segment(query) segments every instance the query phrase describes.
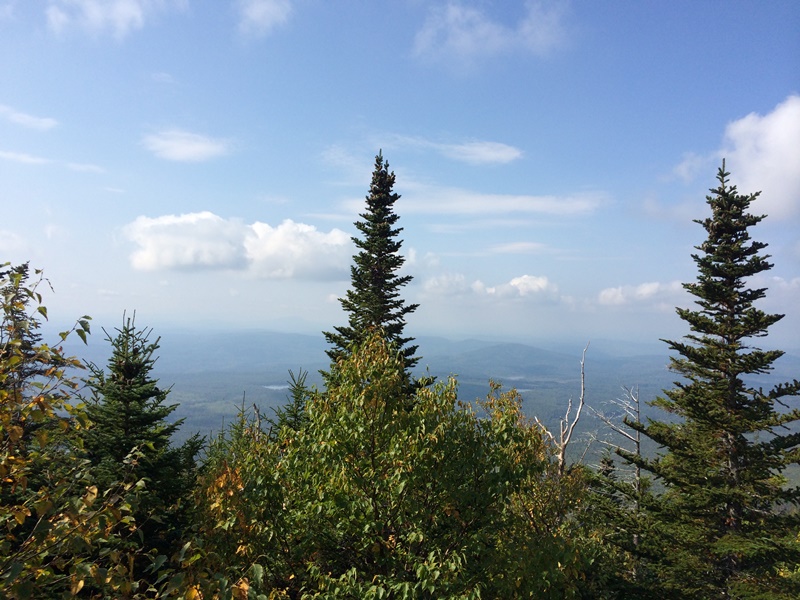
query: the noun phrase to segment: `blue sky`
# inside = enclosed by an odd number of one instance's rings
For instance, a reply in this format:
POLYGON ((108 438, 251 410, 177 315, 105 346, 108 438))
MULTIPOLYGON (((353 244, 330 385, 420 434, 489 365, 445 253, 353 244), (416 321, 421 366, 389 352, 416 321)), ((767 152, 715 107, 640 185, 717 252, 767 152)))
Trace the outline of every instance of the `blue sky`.
POLYGON ((741 192, 763 191, 753 210, 770 215, 752 234, 769 245, 775 268, 752 284, 770 288, 762 309, 787 314, 768 342, 797 347, 800 312, 800 2, 623 2, 223 0, 0 0, 0 261, 25 262, 44 269, 56 292, 47 299, 52 319, 62 322, 86 313, 108 328, 119 323, 124 310, 137 310, 137 321, 159 327, 244 328, 315 333, 346 321, 337 300, 348 288, 354 229, 379 149, 395 171, 407 272, 415 277, 404 296, 421 307, 408 320, 408 333, 537 341, 609 338, 651 341, 687 333, 673 307, 691 305, 680 284, 696 278, 691 253, 704 237, 705 197, 723 157, 741 192))

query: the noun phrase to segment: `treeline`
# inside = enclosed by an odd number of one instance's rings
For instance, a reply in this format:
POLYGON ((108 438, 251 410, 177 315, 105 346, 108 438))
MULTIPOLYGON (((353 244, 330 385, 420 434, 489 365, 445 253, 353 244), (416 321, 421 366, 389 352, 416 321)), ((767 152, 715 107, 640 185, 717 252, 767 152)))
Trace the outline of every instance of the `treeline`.
POLYGON ((636 394, 626 399, 624 419, 606 418, 620 441, 596 469, 564 459, 582 403, 569 410, 558 432, 523 417, 518 394, 493 386, 488 398, 468 404, 458 400, 457 381, 413 378, 417 347, 404 333, 406 317, 416 309, 400 296, 411 276, 397 274, 403 264, 393 174, 379 153, 358 231, 350 289, 341 301, 349 323, 326 333, 331 361, 320 389, 306 385, 306 372, 292 373, 289 401, 272 416, 247 409, 216 438, 175 444, 169 391, 151 376, 160 341, 129 317, 107 337, 112 353, 106 365, 85 364, 64 354, 59 344, 72 334, 86 340, 91 322, 84 316, 52 346, 44 342, 38 327, 47 316, 41 291, 49 282, 26 265, 0 267, 3 314, 0 335, 0 598, 184 598, 191 599, 408 598, 800 598, 800 490, 786 483, 785 468, 800 463, 798 380, 764 390, 747 386, 747 376, 767 372, 782 353, 751 345, 783 316, 766 314, 754 306, 766 290, 748 287, 748 278, 771 268, 763 243, 751 240, 749 230, 763 218, 747 212, 757 194, 739 195, 722 166, 707 201, 712 215, 698 222, 708 234, 694 256, 698 279, 685 285, 697 306, 677 311, 690 330, 682 341, 671 341, 671 367, 680 381, 652 403, 664 412, 663 420, 640 420, 636 394), (660 448, 653 456, 638 451, 644 439, 660 448))

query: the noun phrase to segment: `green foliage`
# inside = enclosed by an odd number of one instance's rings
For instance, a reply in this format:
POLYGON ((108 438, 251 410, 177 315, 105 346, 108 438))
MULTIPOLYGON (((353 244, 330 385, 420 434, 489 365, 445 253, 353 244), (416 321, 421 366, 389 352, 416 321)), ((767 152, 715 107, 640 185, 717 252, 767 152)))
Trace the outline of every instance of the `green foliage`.
MULTIPOLYGON (((122 529, 136 530, 130 503, 136 503, 135 485, 116 483, 106 489, 97 488, 85 460, 81 459, 80 435, 89 424, 81 405, 72 405, 78 383, 68 372, 81 366, 77 359, 64 356, 61 348, 41 343, 39 318, 48 316, 38 288, 45 282, 39 270, 33 273, 39 278, 30 284, 28 266, 10 267, 7 263, 0 268, 0 289, 2 293, 2 323, 0 327, 0 598, 51 598, 70 597, 82 590, 92 597, 132 594, 138 586, 129 569, 131 555, 123 552, 112 553, 115 531, 122 529), (96 560, 98 556, 106 556, 102 565, 96 560)), ((83 339, 89 333, 89 317, 82 317, 71 330, 60 334, 62 342, 74 331, 83 339)))
POLYGON ((382 331, 387 340, 401 349, 405 368, 410 369, 420 360, 414 356, 418 346, 405 346, 414 339, 403 336, 406 315, 416 310, 419 305, 413 304, 406 305, 399 291, 413 279, 410 275, 397 276, 406 259, 399 253, 402 243, 397 237, 403 228, 394 227, 399 217, 394 211, 394 205, 401 196, 393 192, 395 176, 379 152, 376 158, 370 191, 366 198, 367 208, 360 216, 363 220, 354 223, 364 238, 352 237, 359 251, 353 258, 354 263, 351 267, 351 288, 340 301, 343 308, 349 315, 349 326, 336 326, 334 332, 324 332, 326 340, 335 347, 327 352, 334 363, 354 345, 363 342, 372 331, 382 331))
POLYGON ((404 357, 375 333, 333 367, 325 394, 314 393, 307 407, 307 424, 299 430, 284 426, 275 438, 264 434, 256 421, 245 414, 213 443, 198 502, 202 516, 198 525, 203 571, 192 573, 190 580, 220 593, 246 589, 271 597, 430 598, 527 597, 566 598, 573 589, 579 558, 566 535, 572 525, 566 517, 577 497, 578 479, 560 478, 540 429, 522 421, 517 394, 493 392, 483 405, 484 419, 457 401, 455 380, 416 390, 413 409, 409 411, 404 357))
POLYGON ((757 194, 742 196, 729 184, 723 163, 718 175, 719 185, 707 199, 713 215, 699 222, 709 235, 693 257, 698 267, 698 281, 683 286, 696 298, 697 310, 677 309, 680 316, 692 330, 682 342, 666 342, 679 355, 671 360, 671 369, 684 379, 653 404, 670 414, 670 420, 628 424, 660 445, 664 453, 650 460, 624 452, 623 456, 653 474, 666 491, 644 507, 653 521, 651 552, 640 552, 657 570, 662 597, 700 598, 796 598, 800 592, 796 578, 780 575, 800 562, 798 512, 786 509, 800 505, 800 489, 787 487, 781 471, 800 460, 800 434, 788 427, 800 420, 800 409, 789 407, 788 400, 800 394, 798 380, 766 390, 753 388, 748 382, 749 375, 767 373, 782 351, 766 351, 750 346, 750 338, 761 337, 783 316, 766 314, 753 304, 765 296, 765 290, 749 288, 746 280, 773 267, 761 251, 767 244, 750 240, 748 229, 764 218, 746 212, 757 194))

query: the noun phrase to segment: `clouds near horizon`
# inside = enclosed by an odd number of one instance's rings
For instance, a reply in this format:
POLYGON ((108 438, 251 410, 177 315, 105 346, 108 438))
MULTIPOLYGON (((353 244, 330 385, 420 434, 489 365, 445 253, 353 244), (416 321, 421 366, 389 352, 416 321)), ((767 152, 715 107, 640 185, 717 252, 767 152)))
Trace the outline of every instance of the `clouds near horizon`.
POLYGON ((627 285, 605 288, 599 292, 597 300, 600 305, 611 306, 616 306, 642 302, 662 304, 666 302, 665 306, 674 307, 674 301, 683 290, 682 282, 673 281, 668 283, 654 282, 648 282, 637 285, 627 285))
POLYGON ((489 297, 502 299, 525 298, 543 300, 553 300, 557 298, 558 286, 545 276, 535 276, 527 274, 513 278, 507 282, 490 286, 479 280, 470 281, 462 274, 444 274, 430 277, 423 282, 423 291, 429 296, 456 296, 489 297))

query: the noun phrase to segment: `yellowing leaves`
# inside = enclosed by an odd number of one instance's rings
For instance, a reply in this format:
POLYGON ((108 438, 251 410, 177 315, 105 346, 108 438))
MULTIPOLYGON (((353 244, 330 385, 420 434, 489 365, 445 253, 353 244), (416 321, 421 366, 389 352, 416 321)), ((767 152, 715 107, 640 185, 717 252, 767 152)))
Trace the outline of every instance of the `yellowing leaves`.
POLYGON ((202 595, 199 590, 197 586, 193 586, 186 591, 185 598, 187 600, 202 600, 202 595))
POLYGON ((83 502, 87 507, 91 507, 94 503, 98 495, 98 490, 97 486, 93 485, 88 488, 86 493, 83 498, 83 502))
POLYGON ((23 506, 16 506, 11 508, 11 511, 15 519, 20 525, 24 523, 25 519, 31 515, 31 511, 27 507, 23 506))

